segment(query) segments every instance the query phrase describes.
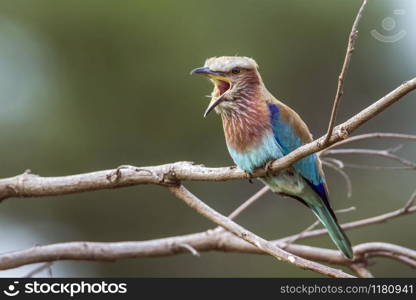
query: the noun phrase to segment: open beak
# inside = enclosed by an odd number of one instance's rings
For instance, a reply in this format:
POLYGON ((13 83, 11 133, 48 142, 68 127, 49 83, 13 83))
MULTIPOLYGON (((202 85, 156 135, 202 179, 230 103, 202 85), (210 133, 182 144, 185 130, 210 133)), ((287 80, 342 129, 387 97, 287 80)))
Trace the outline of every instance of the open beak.
POLYGON ((204 116, 205 117, 218 105, 226 98, 222 97, 224 93, 230 89, 231 85, 230 81, 220 72, 212 71, 210 68, 206 67, 200 67, 202 68, 197 68, 191 71, 191 74, 197 74, 206 76, 213 80, 217 86, 220 90, 220 96, 216 98, 213 98, 205 111, 204 116))

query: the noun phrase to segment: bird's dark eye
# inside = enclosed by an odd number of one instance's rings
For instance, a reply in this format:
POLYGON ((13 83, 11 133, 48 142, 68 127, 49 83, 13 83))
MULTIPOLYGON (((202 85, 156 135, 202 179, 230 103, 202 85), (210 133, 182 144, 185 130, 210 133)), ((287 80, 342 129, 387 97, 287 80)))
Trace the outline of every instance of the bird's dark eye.
POLYGON ((236 74, 240 73, 240 68, 236 67, 237 68, 234 68, 230 71, 234 74, 236 74))

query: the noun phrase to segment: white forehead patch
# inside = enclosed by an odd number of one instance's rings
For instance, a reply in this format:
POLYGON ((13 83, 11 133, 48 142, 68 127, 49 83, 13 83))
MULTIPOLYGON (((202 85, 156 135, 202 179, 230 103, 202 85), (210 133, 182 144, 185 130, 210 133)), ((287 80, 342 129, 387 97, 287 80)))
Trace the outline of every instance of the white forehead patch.
POLYGON ((233 68, 237 67, 249 69, 257 69, 258 67, 257 63, 251 58, 247 57, 229 56, 224 56, 222 57, 213 57, 206 60, 204 66, 209 68, 213 71, 228 72, 232 70, 233 68))

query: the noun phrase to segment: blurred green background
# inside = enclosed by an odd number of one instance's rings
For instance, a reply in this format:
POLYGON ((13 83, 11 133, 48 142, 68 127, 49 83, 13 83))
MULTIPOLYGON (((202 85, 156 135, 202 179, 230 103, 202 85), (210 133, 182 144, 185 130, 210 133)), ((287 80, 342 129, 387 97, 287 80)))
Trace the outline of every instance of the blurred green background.
MULTIPOLYGON (((0 177, 11 177, 29 169, 44 176, 57 176, 113 168, 123 164, 150 165, 185 160, 212 166, 226 166, 232 163, 226 149, 219 117, 214 114, 202 119, 212 86, 207 80, 189 76, 190 70, 203 64, 206 57, 237 54, 256 58, 268 89, 277 97, 298 111, 316 137, 325 132, 349 31, 361 1, 330 0, 230 1, 12 1, 0 0, 0 177)), ((202 231, 214 227, 211 223, 168 193, 165 189, 153 186, 139 186, 128 188, 46 198, 10 199, 1 203, 0 218, 1 253, 42 244, 79 240, 102 241, 145 240, 202 231)), ((415 1, 386 1, 370 1, 360 26, 360 34, 345 87, 345 92, 338 120, 342 121, 415 75, 416 61, 416 5, 415 1), (388 37, 405 30, 407 35, 395 43, 382 43, 369 33, 373 29, 388 37)), ((123 260, 114 263, 58 262, 52 266, 53 276, 187 276, 280 277, 317 276, 266 256, 223 253, 202 253, 200 259, 188 254, 172 257, 123 260)), ((356 206, 358 210, 338 216, 342 222, 383 213, 401 207, 416 187, 413 171, 348 170, 353 182, 353 196, 348 200, 344 182, 337 173, 326 170, 333 204, 336 209, 356 206)), ((268 194, 242 215, 237 222, 262 236, 271 239, 298 232, 316 220, 311 213, 295 201, 268 194)), ((226 215, 261 187, 260 183, 250 184, 245 180, 221 183, 189 183, 188 187, 209 205, 226 215)), ((407 216, 385 224, 349 231, 352 242, 385 241, 415 248, 415 216, 407 216)), ((356 132, 398 132, 416 134, 414 117, 416 93, 412 93, 356 132)), ((382 258, 371 269, 376 276, 415 276, 414 269, 382 258)), ((353 156, 342 159, 359 164, 393 165, 387 161, 369 157, 353 156)), ((398 141, 376 140, 355 146, 382 149, 397 145, 398 141)), ((404 142, 405 146, 399 154, 416 161, 416 145, 404 142)), ((30 266, 1 272, 0 276, 22 276, 35 267, 30 266)), ((333 247, 328 236, 304 242, 312 245, 333 247)))

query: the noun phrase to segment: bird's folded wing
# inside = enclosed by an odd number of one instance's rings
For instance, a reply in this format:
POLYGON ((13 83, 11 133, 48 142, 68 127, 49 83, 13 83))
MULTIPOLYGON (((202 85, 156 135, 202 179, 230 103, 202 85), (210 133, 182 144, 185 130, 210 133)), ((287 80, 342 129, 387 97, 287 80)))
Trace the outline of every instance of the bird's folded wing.
MULTIPOLYGON (((270 120, 275 138, 277 142, 281 147, 285 155, 291 152, 306 143, 307 143, 313 140, 307 127, 297 113, 279 101, 275 100, 275 102, 268 104, 270 112, 270 120)), ((318 194, 325 200, 328 200, 324 177, 316 154, 312 154, 300 160, 294 164, 295 170, 301 174, 318 194)))

